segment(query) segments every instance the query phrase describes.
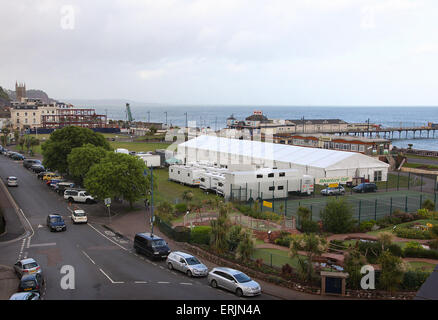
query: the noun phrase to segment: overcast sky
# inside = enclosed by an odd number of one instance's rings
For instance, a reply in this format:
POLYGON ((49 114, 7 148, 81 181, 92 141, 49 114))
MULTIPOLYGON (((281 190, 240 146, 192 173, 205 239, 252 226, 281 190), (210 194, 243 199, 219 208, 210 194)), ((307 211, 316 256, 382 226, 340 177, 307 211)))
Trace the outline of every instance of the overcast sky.
POLYGON ((101 99, 121 98, 145 102, 179 104, 306 105, 438 105, 438 2, 434 0, 214 0, 133 0, 51 1, 22 0, 2 2, 0 14, 1 41, 0 52, 0 86, 13 89, 16 80, 26 82, 27 88, 44 89, 52 98, 101 99))

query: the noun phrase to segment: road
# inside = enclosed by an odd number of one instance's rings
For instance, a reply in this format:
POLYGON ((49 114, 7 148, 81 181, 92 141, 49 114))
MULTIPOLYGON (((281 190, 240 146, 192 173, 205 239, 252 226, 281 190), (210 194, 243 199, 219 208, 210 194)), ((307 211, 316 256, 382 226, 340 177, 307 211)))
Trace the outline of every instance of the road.
POLYGON ((20 258, 31 257, 37 260, 42 267, 46 281, 44 299, 50 300, 103 299, 192 300, 260 300, 276 299, 266 294, 251 298, 240 298, 226 291, 211 288, 208 284, 206 278, 189 278, 182 274, 167 269, 164 261, 152 261, 135 253, 129 240, 116 236, 101 226, 92 222, 80 225, 73 225, 70 218, 70 208, 63 198, 52 191, 32 173, 24 168, 20 161, 14 161, 0 155, 0 177, 4 181, 7 176, 13 175, 18 178, 19 184, 18 188, 9 188, 10 193, 22 211, 23 219, 27 224, 28 235, 6 243, 0 243, 0 264, 11 266, 20 258), (67 232, 50 232, 46 226, 46 216, 54 213, 62 215, 67 225, 67 232), (66 282, 64 277, 73 275, 74 270, 74 280, 66 284, 74 284, 74 289, 65 289, 61 284, 66 282))

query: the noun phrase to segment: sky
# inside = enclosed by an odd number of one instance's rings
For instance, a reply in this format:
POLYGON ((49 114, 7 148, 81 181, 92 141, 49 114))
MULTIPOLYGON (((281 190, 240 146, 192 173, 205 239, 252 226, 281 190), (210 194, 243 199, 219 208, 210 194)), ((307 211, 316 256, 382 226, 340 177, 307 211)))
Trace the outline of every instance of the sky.
POLYGON ((54 99, 125 99, 150 103, 228 105, 362 106, 438 106, 438 18, 438 2, 434 0, 271 0, 96 0, 90 1, 36 0, 4 1, 0 13, 0 27, 2 31, 0 51, 0 86, 14 90, 15 81, 25 82, 28 89, 43 89, 54 99))

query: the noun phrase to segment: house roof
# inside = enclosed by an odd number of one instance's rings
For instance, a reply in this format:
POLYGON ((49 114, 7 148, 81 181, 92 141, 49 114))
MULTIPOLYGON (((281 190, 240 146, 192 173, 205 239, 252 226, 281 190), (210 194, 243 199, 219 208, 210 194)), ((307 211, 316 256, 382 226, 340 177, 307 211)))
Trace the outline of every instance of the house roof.
POLYGON ((288 163, 292 163, 297 165, 314 167, 327 169, 348 168, 388 168, 389 164, 359 153, 315 148, 310 148, 288 145, 246 140, 232 139, 213 136, 202 135, 179 145, 178 151, 183 152, 185 147, 193 148, 201 150, 207 150, 222 153, 228 153, 248 157, 270 161, 276 161, 288 163))

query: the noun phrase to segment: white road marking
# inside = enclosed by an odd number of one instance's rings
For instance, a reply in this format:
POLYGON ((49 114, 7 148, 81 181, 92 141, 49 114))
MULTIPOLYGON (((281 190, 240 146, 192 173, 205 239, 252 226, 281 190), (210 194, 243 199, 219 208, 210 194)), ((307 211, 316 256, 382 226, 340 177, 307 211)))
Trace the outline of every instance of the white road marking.
POLYGON ((170 284, 170 282, 156 282, 159 284, 170 284))
POLYGON ((112 284, 122 284, 125 282, 118 282, 114 281, 101 269, 99 269, 110 281, 112 284))
POLYGON ((179 283, 182 285, 193 285, 193 283, 179 283))
POLYGON ((145 284, 148 282, 144 281, 135 281, 136 284, 145 284))
POLYGON ((126 251, 130 251, 116 242, 109 238, 94 227, 89 223, 87 225, 94 229, 95 231, 107 239, 121 248, 126 251))
POLYGON ((89 257, 89 255, 83 251, 82 252, 93 264, 97 264, 89 257))
POLYGON ((51 246, 56 246, 56 243, 54 242, 53 243, 49 243, 33 244, 29 246, 31 247, 36 247, 51 246))
POLYGON ((19 255, 18 260, 22 260, 21 259, 23 252, 26 240, 26 238, 24 238, 22 242, 22 245, 21 246, 19 255))

